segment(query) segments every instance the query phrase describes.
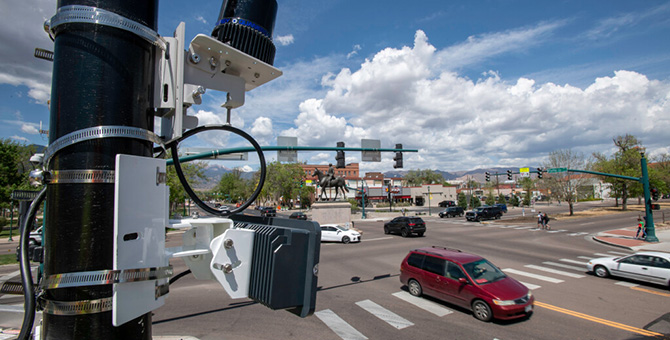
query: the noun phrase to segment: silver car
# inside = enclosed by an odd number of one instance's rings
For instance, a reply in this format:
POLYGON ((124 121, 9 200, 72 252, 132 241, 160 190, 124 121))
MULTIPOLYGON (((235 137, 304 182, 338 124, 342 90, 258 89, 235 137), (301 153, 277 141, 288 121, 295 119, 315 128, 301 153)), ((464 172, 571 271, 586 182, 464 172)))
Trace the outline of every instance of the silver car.
POLYGON ((666 286, 670 286, 670 253, 658 252, 639 252, 634 254, 620 257, 609 257, 593 259, 588 262, 587 269, 599 277, 603 277, 614 276, 658 284, 666 286))

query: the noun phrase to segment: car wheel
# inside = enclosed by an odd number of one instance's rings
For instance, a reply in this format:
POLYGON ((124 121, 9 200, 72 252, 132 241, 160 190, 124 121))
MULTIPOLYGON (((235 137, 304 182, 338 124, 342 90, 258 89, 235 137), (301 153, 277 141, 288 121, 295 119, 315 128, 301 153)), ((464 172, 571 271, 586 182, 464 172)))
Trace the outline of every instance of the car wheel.
POLYGON ((474 317, 481 321, 486 322, 487 322, 491 321, 492 317, 492 313, 490 308, 487 303, 481 300, 475 300, 472 304, 472 309, 474 317))
MULTIPOLYGON (((444 215, 440 213, 439 216, 441 218, 445 217, 444 216, 444 215)), ((448 218, 448 215, 447 216, 448 218)))
POLYGON ((496 215, 495 219, 496 218, 497 219, 501 219, 501 215, 500 214, 496 215))
POLYGON ((386 226, 384 226, 384 234, 389 234, 390 232, 388 227, 386 226))
POLYGON ((601 265, 599 265, 595 267, 594 270, 595 275, 599 277, 604 278, 608 277, 610 275, 608 269, 605 267, 601 265))
POLYGON ((477 222, 480 222, 482 220, 480 219, 482 218, 479 217, 475 218, 476 223, 477 222))
POLYGON ((417 234, 419 235, 417 236, 422 237, 424 234, 424 232, 421 232, 417 234))
POLYGON ((350 238, 348 236, 344 236, 342 239, 342 243, 347 244, 350 242, 350 238))
POLYGON ((422 288, 419 282, 413 279, 411 279, 410 281, 409 279, 408 285, 409 293, 414 296, 416 296, 418 297, 422 295, 422 288))
POLYGON ((406 228, 402 228, 401 231, 401 236, 404 237, 408 237, 409 235, 409 234, 406 228))
POLYGON ((460 217, 464 217, 462 216, 465 214, 461 213, 459 215, 460 217))

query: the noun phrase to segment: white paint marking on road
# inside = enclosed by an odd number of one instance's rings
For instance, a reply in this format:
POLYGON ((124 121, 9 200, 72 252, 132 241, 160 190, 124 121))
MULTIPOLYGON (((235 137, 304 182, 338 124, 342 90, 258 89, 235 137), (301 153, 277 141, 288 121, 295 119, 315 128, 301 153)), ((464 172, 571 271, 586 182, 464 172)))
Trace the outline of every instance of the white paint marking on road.
POLYGON ((569 230, 565 230, 561 229, 562 230, 548 230, 547 233, 557 233, 566 232, 569 230))
POLYGON ((398 329, 403 329, 410 326, 414 325, 413 323, 368 299, 362 301, 356 302, 356 306, 357 305, 375 316, 381 320, 398 329))
POLYGON ((529 289, 531 290, 535 290, 541 288, 541 286, 524 282, 520 281, 519 282, 521 283, 529 289))
POLYGON ((563 280, 545 276, 526 272, 510 268, 506 269, 504 269, 503 272, 508 273, 534 278, 540 280, 549 282, 554 283, 560 283, 564 282, 563 280))
POLYGON ((382 238, 366 239, 362 239, 361 242, 374 241, 390 239, 394 238, 392 237, 380 237, 382 238))
POLYGON ((570 236, 579 236, 586 235, 589 233, 587 232, 576 232, 578 233, 573 233, 567 234, 570 236))
POLYGON ((503 226, 500 228, 506 228, 504 229, 511 228, 518 228, 521 226, 513 225, 509 225, 507 226, 503 226))
POLYGON ((608 253, 616 255, 622 255, 622 256, 626 255, 630 255, 630 253, 626 253, 614 251, 608 251, 608 253))
POLYGON ((590 260, 594 259, 594 257, 582 256, 577 256, 577 258, 583 259, 590 260))
POLYGON ((20 270, 17 270, 17 271, 10 273, 1 277, 0 278, 0 284, 1 284, 7 281, 12 278, 17 276, 20 275, 20 270))
POLYGON ((526 265, 523 267, 534 269, 551 273, 570 277, 575 278, 583 278, 584 276, 585 275, 581 275, 567 272, 550 268, 540 266, 532 265, 526 265))
POLYGON ((628 282, 621 281, 617 282, 614 284, 626 287, 636 287, 640 285, 638 284, 628 282))
POLYGON ((612 254, 598 253, 594 253, 594 255, 595 255, 603 257, 610 257, 614 256, 612 254))
POLYGON ((580 225, 584 226, 587 225, 595 224, 597 222, 588 222, 586 223, 581 223, 580 225))
POLYGON ((548 262, 543 262, 543 264, 559 267, 567 269, 570 269, 579 271, 583 271, 586 269, 584 265, 584 267, 580 267, 568 265, 560 263, 558 263, 547 261, 548 262))
POLYGON ((453 311, 438 304, 434 302, 418 297, 416 297, 406 292, 402 291, 401 292, 393 293, 392 295, 416 306, 440 317, 453 313, 453 311))
POLYGON ((341 338, 345 340, 363 340, 368 338, 354 328, 336 314, 330 309, 327 309, 314 313, 320 320, 341 338))
POLYGON ((535 228, 531 226, 523 226, 525 227, 521 227, 515 228, 517 230, 528 229, 535 228))
POLYGON ((559 259, 559 261, 570 263, 577 264, 585 266, 588 264, 585 262, 584 262, 568 259, 559 259))

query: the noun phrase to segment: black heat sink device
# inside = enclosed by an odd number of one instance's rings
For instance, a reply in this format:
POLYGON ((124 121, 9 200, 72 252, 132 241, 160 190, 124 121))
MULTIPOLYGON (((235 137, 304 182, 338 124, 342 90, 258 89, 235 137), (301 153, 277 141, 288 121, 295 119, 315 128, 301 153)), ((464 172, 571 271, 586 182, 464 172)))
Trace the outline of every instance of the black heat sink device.
POLYGON ((276 49, 272 41, 272 37, 277 9, 277 4, 276 0, 224 0, 221 9, 216 26, 211 35, 218 40, 270 65, 273 65, 276 49))
POLYGON ((315 311, 321 231, 319 224, 313 221, 305 221, 282 218, 273 218, 242 215, 234 215, 230 217, 234 221, 235 228, 243 228, 255 231, 253 250, 249 291, 249 298, 274 310, 285 309, 301 317, 310 316, 315 311))

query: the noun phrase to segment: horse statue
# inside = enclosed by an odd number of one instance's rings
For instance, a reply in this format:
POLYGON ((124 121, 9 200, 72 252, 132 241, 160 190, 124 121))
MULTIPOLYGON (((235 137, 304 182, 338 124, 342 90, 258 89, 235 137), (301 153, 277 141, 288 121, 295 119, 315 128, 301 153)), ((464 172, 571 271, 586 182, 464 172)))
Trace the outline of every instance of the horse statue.
MULTIPOLYGON (((337 200, 338 192, 342 192, 343 197, 345 195, 345 191, 350 192, 346 186, 345 181, 342 177, 335 177, 329 180, 328 180, 323 172, 316 168, 315 169, 312 175, 317 177, 319 182, 318 182, 321 189, 321 193, 319 196, 320 199, 326 192, 325 188, 334 187, 335 189, 335 196, 333 200, 337 200)), ((326 199, 330 201, 330 199, 326 194, 326 199)))

